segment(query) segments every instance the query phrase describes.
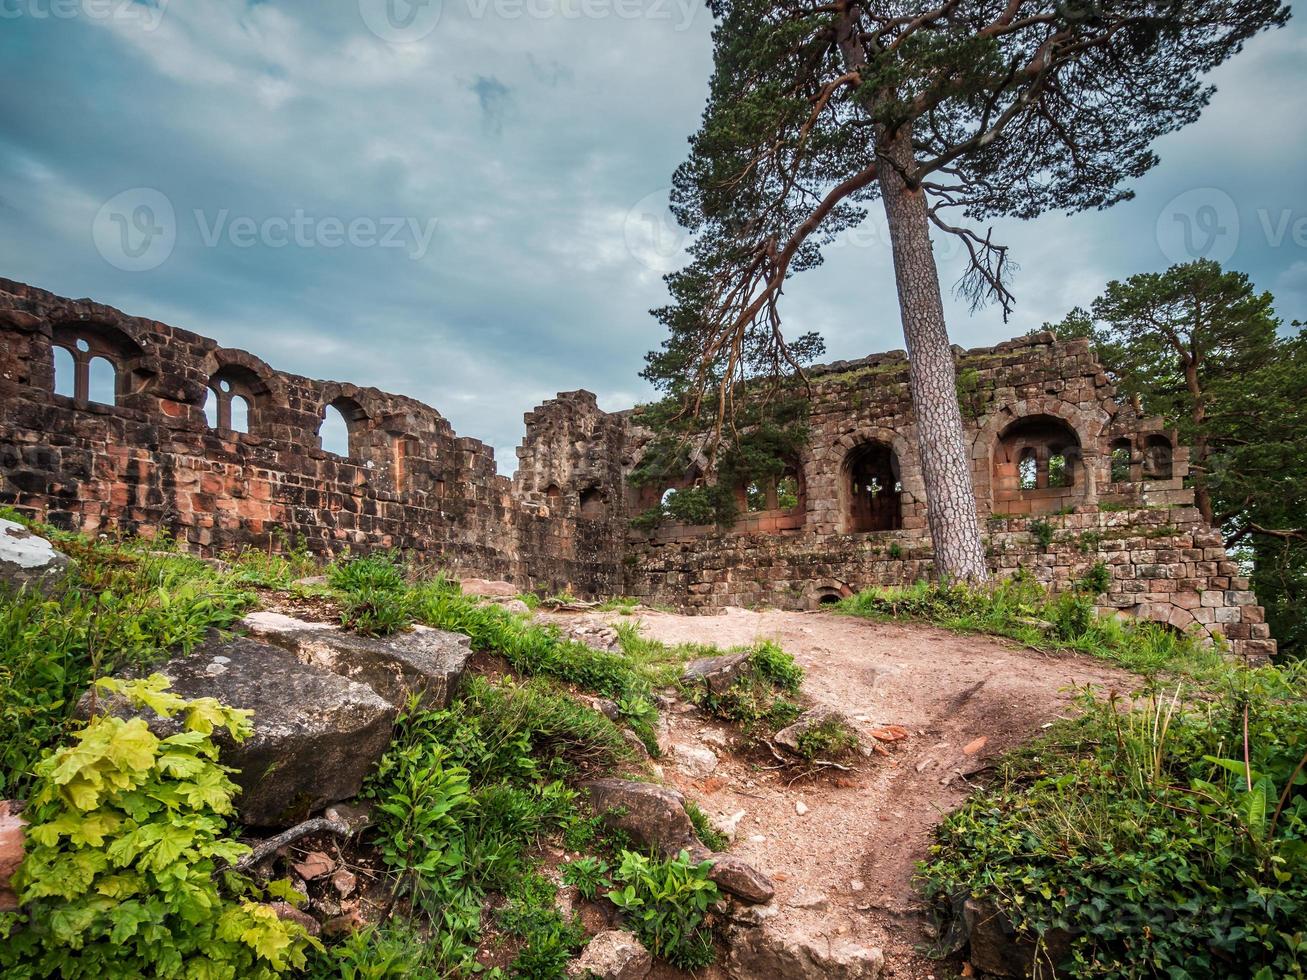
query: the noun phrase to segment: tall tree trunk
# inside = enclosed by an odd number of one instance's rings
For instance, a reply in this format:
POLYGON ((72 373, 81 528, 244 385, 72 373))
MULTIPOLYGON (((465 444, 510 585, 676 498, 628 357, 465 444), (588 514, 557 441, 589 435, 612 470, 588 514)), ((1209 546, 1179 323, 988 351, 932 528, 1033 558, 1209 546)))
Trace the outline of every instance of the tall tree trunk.
POLYGON ((1194 426, 1195 434, 1191 457, 1196 504, 1204 521, 1209 524, 1215 524, 1214 509, 1207 480, 1207 471, 1209 451, 1206 430, 1205 400, 1195 359, 1190 353, 1181 357, 1187 387, 1192 398, 1191 419, 1194 426))
POLYGON ((909 358, 910 381, 926 494, 926 502, 937 571, 950 579, 980 581, 988 577, 978 519, 969 452, 964 436, 956 385, 956 371, 945 324, 939 280, 929 230, 925 191, 910 186, 903 175, 913 173, 914 161, 910 133, 906 127, 891 139, 882 133, 877 148, 881 161, 879 177, 892 247, 903 329, 909 358))

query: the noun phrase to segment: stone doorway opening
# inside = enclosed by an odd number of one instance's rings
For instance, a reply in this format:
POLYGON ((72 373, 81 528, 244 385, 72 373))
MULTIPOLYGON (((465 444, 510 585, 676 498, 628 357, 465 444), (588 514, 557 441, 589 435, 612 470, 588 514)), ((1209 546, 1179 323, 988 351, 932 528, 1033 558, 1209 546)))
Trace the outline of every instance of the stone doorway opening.
POLYGON ((902 527, 902 487, 898 459, 891 446, 880 441, 871 441, 853 448, 847 455, 843 466, 844 486, 846 493, 844 516, 845 531, 852 533, 897 530, 902 527))

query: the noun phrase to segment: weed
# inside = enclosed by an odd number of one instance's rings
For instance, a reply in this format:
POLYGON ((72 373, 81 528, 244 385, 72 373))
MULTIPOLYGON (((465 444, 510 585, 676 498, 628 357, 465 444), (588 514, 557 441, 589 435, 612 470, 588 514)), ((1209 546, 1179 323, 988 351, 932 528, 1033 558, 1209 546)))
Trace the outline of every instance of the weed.
POLYGON ((694 828, 697 837, 708 849, 715 852, 725 850, 729 845, 729 839, 714 827, 708 817, 694 801, 687 800, 684 805, 684 809, 694 828))
POLYGON ((1050 522, 1042 519, 1032 519, 1028 525, 1028 529, 1042 549, 1046 550, 1054 544, 1055 534, 1055 528, 1050 522))
POLYGON ((846 723, 838 718, 830 718, 809 727, 798 736, 796 741, 800 755, 809 760, 820 758, 827 759, 837 759, 850 754, 856 750, 860 743, 857 733, 846 723))
POLYGON ((594 857, 581 857, 565 865, 563 869, 563 882, 576 888, 582 898, 591 901, 595 900, 601 888, 613 888, 613 882, 607 877, 610 867, 603 859, 594 857))

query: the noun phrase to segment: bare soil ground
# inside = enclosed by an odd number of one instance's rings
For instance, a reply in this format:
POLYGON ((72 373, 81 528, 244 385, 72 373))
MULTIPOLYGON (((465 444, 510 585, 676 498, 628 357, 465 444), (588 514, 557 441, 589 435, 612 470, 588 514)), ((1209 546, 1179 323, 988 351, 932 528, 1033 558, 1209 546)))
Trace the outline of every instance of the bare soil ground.
MULTIPOLYGON (((836 707, 853 719, 867 743, 874 728, 902 725, 910 734, 884 754, 855 760, 856 771, 793 781, 793 772, 769 767, 761 754, 723 749, 724 726, 694 709, 670 713, 674 742, 711 748, 721 759, 711 775, 691 775, 672 758, 664 761, 665 777, 716 819, 744 811, 731 850, 775 879, 778 903, 786 917, 825 936, 882 948, 888 977, 921 979, 957 975, 957 966, 925 958, 917 948, 931 939, 930 920, 911 883, 916 863, 926 856, 932 828, 972 790, 969 781, 995 757, 1027 741, 1068 710, 1075 688, 1131 689, 1136 678, 1087 657, 1049 655, 988 638, 958 635, 925 625, 874 622, 830 613, 730 610, 717 616, 686 616, 639 610, 646 634, 667 643, 710 642, 724 648, 766 638, 776 641, 807 670, 803 691, 812 702, 836 707)), ((614 613, 565 617, 598 622, 631 621, 614 613)))

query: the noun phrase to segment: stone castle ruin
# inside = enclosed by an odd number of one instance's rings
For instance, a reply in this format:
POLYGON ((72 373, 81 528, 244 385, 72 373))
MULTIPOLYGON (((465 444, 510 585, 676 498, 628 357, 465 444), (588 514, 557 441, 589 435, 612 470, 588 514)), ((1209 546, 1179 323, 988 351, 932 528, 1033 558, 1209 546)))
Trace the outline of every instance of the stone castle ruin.
MULTIPOLYGON (((412 399, 342 382, 321 382, 277 371, 254 355, 165 324, 0 278, 0 502, 67 529, 172 534, 189 549, 207 556, 245 546, 280 548, 300 540, 320 554, 398 547, 461 574, 509 579, 521 588, 590 596, 622 594, 699 613, 735 606, 815 607, 874 584, 909 584, 931 573, 931 546, 903 351, 814 368, 809 443, 772 485, 739 487, 740 517, 732 528, 662 524, 648 531, 630 520, 698 477, 693 472, 669 487, 633 487, 628 480, 652 436, 627 412, 602 412, 589 391, 563 393, 528 414, 514 478, 499 476, 491 448, 455 433, 438 411, 412 399), (350 434, 347 457, 322 450, 320 430, 329 411, 339 412, 350 434)), ((1235 653, 1258 658, 1275 654, 1275 642, 1239 565, 1227 555, 1219 531, 1203 523, 1185 482, 1189 453, 1161 423, 1120 402, 1086 342, 1038 334, 985 349, 956 350, 960 397, 991 566, 1001 575, 1023 568, 1055 587, 1065 586, 1102 560, 1113 572, 1103 609, 1228 639, 1235 653)))

